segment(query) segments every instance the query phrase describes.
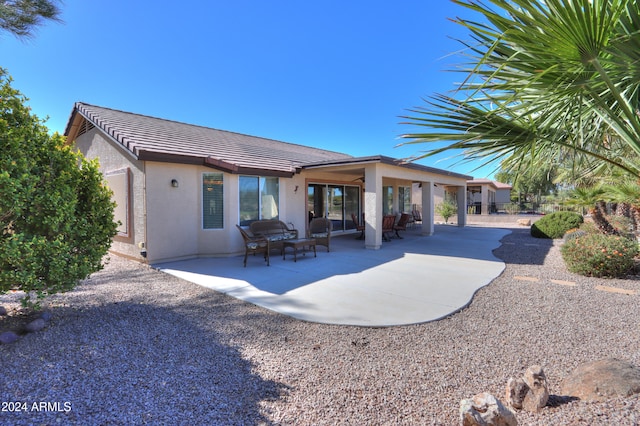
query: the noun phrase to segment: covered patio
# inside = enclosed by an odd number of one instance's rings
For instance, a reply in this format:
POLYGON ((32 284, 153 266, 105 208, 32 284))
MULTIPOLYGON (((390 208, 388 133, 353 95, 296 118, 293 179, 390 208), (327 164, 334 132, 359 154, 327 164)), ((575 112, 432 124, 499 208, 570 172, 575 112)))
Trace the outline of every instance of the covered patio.
MULTIPOLYGON (((420 234, 428 236, 434 234, 434 211, 435 207, 434 194, 436 185, 445 186, 455 193, 458 208, 456 221, 459 227, 466 225, 466 182, 470 176, 383 156, 371 156, 367 157, 354 157, 317 163, 310 163, 303 166, 301 175, 305 177, 305 185, 310 188, 314 182, 344 183, 355 182, 362 188, 362 195, 350 213, 346 205, 339 209, 339 215, 346 217, 353 212, 365 224, 364 239, 366 249, 380 249, 383 241, 382 223, 383 215, 403 213, 411 213, 411 205, 415 205, 414 198, 418 199, 422 218, 420 234), (408 206, 402 200, 410 200, 408 206)), ((315 217, 330 217, 331 212, 327 208, 315 217)), ((308 205, 307 210, 312 211, 313 207, 308 205)))
POLYGON ((242 268, 242 258, 202 258, 152 265, 157 269, 189 281, 297 319, 319 323, 376 327, 405 325, 433 321, 447 316, 463 308, 470 303, 476 291, 489 283, 503 271, 505 264, 492 255, 492 250, 500 246, 500 239, 511 231, 503 229, 436 225, 437 230, 430 238, 423 235, 424 231, 417 227, 402 233, 403 239, 393 239, 382 244, 379 250, 364 250, 362 241, 354 239, 358 234, 345 234, 333 238, 331 253, 320 249, 316 255, 299 256, 296 263, 289 257, 285 260, 273 253, 270 267, 266 266, 261 256, 250 257, 246 268, 242 268))

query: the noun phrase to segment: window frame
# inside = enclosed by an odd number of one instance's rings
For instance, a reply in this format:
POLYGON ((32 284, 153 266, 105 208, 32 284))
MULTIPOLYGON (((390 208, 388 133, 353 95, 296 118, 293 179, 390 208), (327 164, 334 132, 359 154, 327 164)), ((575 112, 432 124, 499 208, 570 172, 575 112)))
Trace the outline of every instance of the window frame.
MULTIPOLYGON (((201 226, 203 230, 220 230, 225 228, 225 219, 224 215, 225 209, 224 185, 225 177, 223 172, 203 172, 201 178, 201 200, 202 204, 201 213, 201 226), (205 213, 205 206, 206 202, 205 197, 205 177, 208 175, 214 175, 220 177, 221 192, 219 198, 221 202, 220 222, 220 226, 211 227, 207 226, 205 213)), ((208 200, 211 201, 216 201, 214 200, 208 200)))
MULTIPOLYGON (((280 204, 280 178, 274 176, 252 175, 240 175, 238 178, 238 223, 242 226, 247 226, 251 223, 260 220, 264 220, 264 206, 263 204, 265 196, 274 195, 276 199, 274 204, 276 214, 268 219, 279 220, 281 211, 280 204), (251 218, 243 219, 243 206, 242 204, 245 199, 242 195, 242 179, 257 179, 257 206, 257 219, 251 218), (272 180, 272 184, 275 182, 276 193, 266 192, 265 191, 269 186, 267 180, 272 180)), ((250 211, 250 213, 254 213, 254 211, 250 211)))

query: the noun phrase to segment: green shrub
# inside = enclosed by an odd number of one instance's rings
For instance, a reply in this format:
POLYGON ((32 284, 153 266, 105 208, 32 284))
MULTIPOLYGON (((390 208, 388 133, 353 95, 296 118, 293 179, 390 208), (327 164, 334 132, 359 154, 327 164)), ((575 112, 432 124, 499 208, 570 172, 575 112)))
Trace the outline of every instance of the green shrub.
POLYGON ((111 239, 116 233, 111 192, 106 186, 96 161, 89 161, 66 145, 64 137, 56 133, 51 136, 41 119, 31 113, 24 97, 10 86, 11 78, 0 68, 0 184, 0 294, 15 290, 24 291, 23 304, 39 306, 39 300, 48 295, 73 289, 79 280, 102 268, 102 260, 111 245, 111 239), (33 304, 32 297, 35 293, 37 301, 33 304))
POLYGON ((457 205, 449 200, 444 200, 444 201, 435 206, 435 212, 444 218, 446 224, 448 223, 448 219, 452 216, 457 213, 457 205))
POLYGON ((586 276, 614 278, 623 277, 634 268, 634 259, 639 253, 637 240, 623 237, 600 234, 586 234, 577 237, 568 239, 561 248, 561 253, 569 271, 586 276))
POLYGON ((534 223, 531 227, 531 235, 536 238, 546 238, 555 239, 562 238, 566 232, 572 229, 577 228, 584 222, 582 215, 574 212, 563 211, 561 212, 555 212, 543 217, 534 223))

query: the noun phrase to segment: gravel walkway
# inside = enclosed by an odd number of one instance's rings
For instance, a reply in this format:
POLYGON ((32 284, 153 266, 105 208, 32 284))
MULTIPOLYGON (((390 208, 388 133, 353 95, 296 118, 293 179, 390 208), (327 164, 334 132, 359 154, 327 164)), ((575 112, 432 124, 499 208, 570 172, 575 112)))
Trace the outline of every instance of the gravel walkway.
MULTIPOLYGON (((443 320, 419 325, 387 328, 368 328, 314 324, 295 320, 118 258, 72 292, 50 298, 47 308, 54 314, 50 327, 43 331, 27 335, 14 344, 0 346, 0 424, 61 424, 296 425, 457 425, 459 401, 487 390, 502 399, 508 377, 522 375, 528 366, 541 363, 547 374, 552 395, 549 405, 540 414, 517 413, 519 425, 640 425, 640 399, 636 397, 597 403, 572 401, 559 395, 560 381, 581 363, 614 356, 640 366, 640 295, 628 295, 598 290, 599 285, 640 291, 640 280, 608 280, 584 278, 567 272, 554 242, 530 238, 528 229, 515 229, 494 253, 508 264, 503 274, 477 293, 470 307, 443 320)), ((11 306, 10 296, 0 296, 0 305, 11 306)))

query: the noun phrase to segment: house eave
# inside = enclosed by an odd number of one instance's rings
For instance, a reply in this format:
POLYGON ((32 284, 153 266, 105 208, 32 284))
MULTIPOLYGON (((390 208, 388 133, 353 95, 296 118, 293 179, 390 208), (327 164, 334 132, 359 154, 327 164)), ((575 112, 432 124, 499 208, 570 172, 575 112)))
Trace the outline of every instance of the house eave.
POLYGON ((355 157, 321 162, 313 163, 309 163, 302 166, 303 169, 325 168, 335 166, 351 166, 378 163, 396 166, 410 169, 420 171, 466 180, 472 179, 471 176, 423 165, 418 164, 408 161, 381 155, 377 155, 375 156, 355 157))

